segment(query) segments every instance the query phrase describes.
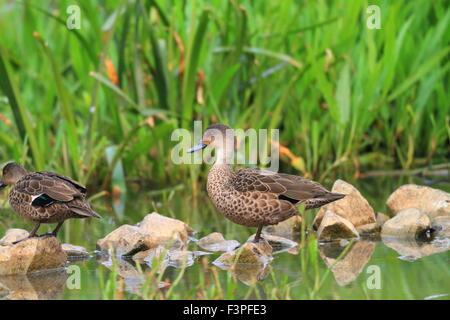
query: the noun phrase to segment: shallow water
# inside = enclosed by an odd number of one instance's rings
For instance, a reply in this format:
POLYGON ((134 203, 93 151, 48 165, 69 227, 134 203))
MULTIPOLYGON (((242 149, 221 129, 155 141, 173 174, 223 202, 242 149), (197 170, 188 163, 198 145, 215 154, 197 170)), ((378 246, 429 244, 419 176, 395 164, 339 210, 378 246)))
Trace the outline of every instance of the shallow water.
MULTIPOLYGON (((166 267, 157 282, 145 285, 164 287, 162 296, 171 299, 209 299, 213 298, 236 299, 389 299, 450 299, 450 259, 448 239, 437 239, 430 243, 412 241, 400 242, 376 239, 364 240, 351 243, 340 242, 320 245, 310 233, 299 248, 278 253, 267 268, 238 268, 234 270, 223 270, 211 264, 221 253, 196 256, 193 264, 184 269, 171 266, 166 267), (340 261, 333 265, 336 258, 347 250, 340 261)), ((0 298, 9 299, 39 298, 44 299, 102 299, 109 298, 140 299, 143 291, 142 286, 147 274, 153 273, 151 268, 143 266, 143 274, 138 272, 132 261, 118 261, 118 280, 111 271, 111 261, 94 253, 96 241, 121 224, 136 224, 148 213, 153 211, 185 221, 197 232, 194 237, 198 239, 212 232, 221 232, 226 239, 234 239, 242 243, 256 230, 233 224, 219 214, 204 193, 192 197, 189 185, 159 194, 155 191, 130 193, 123 202, 103 199, 94 201, 93 206, 105 218, 101 220, 72 220, 66 224, 58 237, 63 242, 84 246, 93 254, 90 259, 73 263, 80 268, 80 285, 78 289, 70 279, 73 268, 35 275, 16 277, 0 277, 0 298)), ((385 202, 390 193, 404 183, 425 184, 422 180, 384 177, 353 182, 377 212, 386 212, 385 202)), ((30 229, 31 226, 4 208, 1 213, 0 234, 11 227, 30 229)), ((448 192, 450 188, 448 181, 432 185, 448 192)), ((204 251, 191 241, 187 249, 204 251)), ((317 210, 307 212, 310 223, 317 210)), ((46 231, 44 226, 40 232, 46 231)))

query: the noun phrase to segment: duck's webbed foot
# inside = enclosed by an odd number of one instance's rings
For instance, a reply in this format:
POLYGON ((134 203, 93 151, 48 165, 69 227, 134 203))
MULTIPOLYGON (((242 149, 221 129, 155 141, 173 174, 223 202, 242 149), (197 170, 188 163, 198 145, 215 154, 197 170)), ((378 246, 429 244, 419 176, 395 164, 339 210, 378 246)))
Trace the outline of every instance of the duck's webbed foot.
POLYGON ((23 241, 33 238, 40 237, 37 235, 32 235, 34 236, 29 236, 15 241, 11 243, 14 245, 23 241))
POLYGON ((22 238, 24 239, 17 240, 11 243, 14 245, 25 240, 27 240, 34 237, 37 237, 36 233, 40 226, 40 222, 37 222, 31 232, 29 233, 28 237, 22 238))

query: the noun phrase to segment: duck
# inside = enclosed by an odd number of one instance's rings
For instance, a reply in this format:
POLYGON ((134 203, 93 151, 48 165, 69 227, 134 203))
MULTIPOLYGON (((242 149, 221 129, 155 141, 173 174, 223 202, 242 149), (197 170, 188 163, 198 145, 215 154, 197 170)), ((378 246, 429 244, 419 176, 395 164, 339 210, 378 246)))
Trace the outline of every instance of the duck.
POLYGON ((277 224, 298 214, 298 206, 303 205, 306 210, 313 209, 343 198, 345 194, 330 192, 318 182, 294 175, 282 173, 275 173, 271 171, 259 168, 242 168, 234 171, 231 166, 233 160, 236 141, 234 131, 229 127, 223 124, 211 124, 203 133, 200 143, 187 150, 188 154, 207 148, 214 148, 216 156, 215 161, 208 173, 206 189, 209 197, 220 213, 236 224, 249 227, 256 227, 257 231, 254 238, 254 243, 262 241, 261 233, 264 226, 277 224))
POLYGON ((0 183, 0 190, 8 186, 12 186, 9 196, 9 202, 11 207, 16 214, 25 219, 35 223, 34 227, 26 238, 18 240, 14 244, 33 237, 41 237, 36 234, 41 224, 44 223, 48 224, 57 223, 55 229, 51 232, 40 236, 48 235, 56 237, 65 220, 72 218, 91 218, 89 217, 101 218, 101 216, 92 209, 88 201, 86 200, 87 190, 85 186, 69 177, 53 172, 48 171, 36 172, 29 172, 19 164, 15 162, 10 162, 3 167, 2 176, 0 183))

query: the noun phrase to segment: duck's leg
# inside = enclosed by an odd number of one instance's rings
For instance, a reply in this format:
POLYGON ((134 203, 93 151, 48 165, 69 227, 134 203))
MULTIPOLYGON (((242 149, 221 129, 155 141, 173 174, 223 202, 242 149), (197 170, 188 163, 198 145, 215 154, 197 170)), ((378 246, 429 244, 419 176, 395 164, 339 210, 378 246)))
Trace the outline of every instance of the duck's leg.
POLYGON ((40 236, 42 237, 51 236, 56 237, 58 232, 59 231, 61 227, 64 222, 63 220, 61 223, 60 221, 52 232, 46 233, 40 236))
POLYGON ((15 241, 12 243, 13 245, 18 243, 20 242, 36 236, 36 233, 40 226, 40 222, 37 222, 30 233, 29 233, 28 237, 15 241))
POLYGON ((259 226, 255 236, 254 238, 254 242, 257 243, 259 243, 260 239, 262 239, 261 236, 261 234, 263 226, 259 226))
POLYGON ((63 224, 64 222, 63 220, 61 223, 60 221, 54 230, 53 230, 51 234, 56 237, 58 232, 63 224))

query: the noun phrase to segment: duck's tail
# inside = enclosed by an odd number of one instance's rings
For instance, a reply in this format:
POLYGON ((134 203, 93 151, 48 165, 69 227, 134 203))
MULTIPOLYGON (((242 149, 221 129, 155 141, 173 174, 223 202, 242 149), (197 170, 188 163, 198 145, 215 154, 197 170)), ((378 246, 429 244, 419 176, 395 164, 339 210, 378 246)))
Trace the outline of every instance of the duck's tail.
POLYGON ((339 200, 345 197, 346 195, 347 194, 343 194, 330 192, 324 197, 330 200, 328 201, 331 202, 339 200))
POLYGON ((339 200, 346 196, 345 194, 336 193, 330 192, 326 192, 328 193, 323 194, 318 197, 312 198, 305 201, 304 202, 305 206, 306 204, 306 209, 311 209, 318 208, 329 203, 339 200))
POLYGON ((68 205, 71 211, 74 213, 83 217, 93 217, 101 219, 102 217, 91 208, 89 203, 85 200, 77 199, 77 201, 75 200, 69 203, 68 205))

